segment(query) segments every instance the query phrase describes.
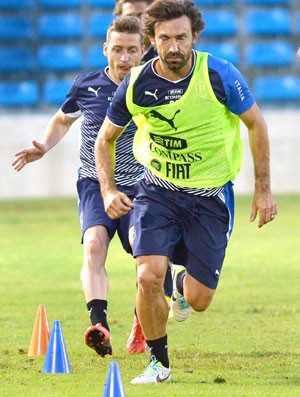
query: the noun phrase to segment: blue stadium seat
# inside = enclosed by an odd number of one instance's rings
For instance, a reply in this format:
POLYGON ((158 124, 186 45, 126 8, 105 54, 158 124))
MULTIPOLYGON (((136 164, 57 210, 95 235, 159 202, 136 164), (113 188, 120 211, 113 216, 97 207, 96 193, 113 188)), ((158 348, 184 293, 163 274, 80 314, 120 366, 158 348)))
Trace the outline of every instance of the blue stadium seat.
POLYGON ((103 53, 103 46, 96 45, 92 45, 88 50, 88 66, 93 69, 101 69, 107 66, 108 63, 107 58, 103 53))
POLYGON ((237 45, 233 43, 223 42, 225 43, 211 42, 204 42, 202 43, 200 38, 200 42, 195 46, 195 48, 200 50, 201 51, 207 52, 215 56, 226 60, 236 65, 238 65, 240 61, 240 57, 239 50, 237 45))
POLYGON ((253 92, 255 97, 257 101, 272 102, 289 102, 300 101, 300 78, 292 76, 278 76, 274 77, 259 77, 253 80, 253 92))
POLYGON ((0 81, 0 105, 8 107, 34 106, 39 104, 39 88, 37 82, 29 80, 31 81, 8 82, 6 81, 0 81))
POLYGON ((194 0, 194 2, 201 10, 203 6, 210 6, 214 7, 219 6, 224 6, 233 5, 235 1, 236 0, 194 0))
POLYGON ((19 10, 28 9, 29 7, 33 7, 35 4, 36 0, 0 0, 0 10, 19 10))
POLYGON ((294 56, 294 51, 293 47, 290 42, 284 41, 275 41, 273 42, 262 42, 250 43, 246 46, 245 57, 246 65, 256 67, 273 67, 288 66, 292 64, 294 56))
POLYGON ((252 5, 270 5, 272 6, 277 5, 281 5, 288 4, 289 2, 289 0, 244 0, 245 4, 252 5))
POLYGON ((49 71, 53 71, 62 72, 76 70, 82 68, 83 61, 82 56, 82 51, 80 46, 76 45, 60 44, 55 45, 43 45, 39 47, 37 55, 38 63, 43 70, 49 71))
POLYGON ((300 33, 300 11, 299 11, 296 16, 296 32, 299 33, 300 33))
POLYGON ((105 39, 106 37, 107 30, 112 21, 113 21, 114 17, 112 14, 95 13, 90 16, 89 23, 89 32, 92 37, 105 39))
POLYGON ((58 80, 52 79, 47 81, 46 81, 43 88, 43 101, 48 104, 53 105, 62 105, 66 98, 66 94, 67 94, 72 83, 72 80, 58 80))
POLYGON ((35 58, 32 48, 18 47, 5 47, 0 49, 0 72, 12 73, 17 72, 24 72, 33 71, 36 65, 35 58))
POLYGON ((11 40, 13 41, 23 39, 29 39, 33 38, 34 32, 33 23, 31 18, 7 15, 0 15, 0 40, 5 40, 9 41, 11 40))
POLYGON ((245 15, 244 24, 246 33, 252 35, 286 35, 290 34, 292 29, 292 25, 291 14, 289 10, 281 8, 282 9, 276 8, 278 9, 261 9, 249 10, 245 15))
POLYGON ((82 22, 80 14, 70 13, 66 13, 62 14, 58 13, 56 14, 45 14, 40 16, 38 22, 38 32, 41 38, 57 39, 78 38, 82 35, 82 22))
POLYGON ((207 10, 203 12, 204 21, 206 23, 204 31, 200 34, 203 36, 214 36, 218 37, 223 36, 233 36, 237 31, 237 16, 234 11, 220 10, 215 10, 213 11, 207 10))
POLYGON ((110 8, 114 8, 115 6, 116 1, 114 0, 87 0, 87 5, 89 5, 93 7, 110 8))
POLYGON ((79 8, 81 5, 82 0, 39 0, 40 6, 51 9, 55 9, 72 8, 79 8))

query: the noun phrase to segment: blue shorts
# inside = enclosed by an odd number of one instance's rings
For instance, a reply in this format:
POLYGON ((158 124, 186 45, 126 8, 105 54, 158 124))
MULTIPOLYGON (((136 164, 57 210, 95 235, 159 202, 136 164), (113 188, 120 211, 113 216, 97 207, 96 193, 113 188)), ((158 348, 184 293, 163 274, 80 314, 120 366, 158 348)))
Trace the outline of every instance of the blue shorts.
POLYGON ((175 263, 185 265, 188 273, 206 286, 213 289, 217 287, 225 255, 227 244, 233 227, 234 201, 232 182, 227 183, 224 187, 224 192, 217 196, 209 197, 197 196, 181 192, 170 191, 156 186, 142 179, 135 185, 134 214, 134 220, 135 234, 133 252, 133 256, 156 255, 167 256, 175 263))
MULTIPOLYGON (((116 220, 109 218, 105 211, 103 200, 101 195, 100 186, 98 181, 86 178, 82 178, 77 181, 78 203, 79 218, 82 234, 82 242, 85 231, 92 226, 100 225, 105 226, 108 232, 110 239, 112 239, 117 231, 119 237, 125 251, 129 253, 132 253, 128 238, 128 231, 133 223, 132 211, 116 220)), ((130 192, 125 189, 123 189, 126 194, 130 192)))

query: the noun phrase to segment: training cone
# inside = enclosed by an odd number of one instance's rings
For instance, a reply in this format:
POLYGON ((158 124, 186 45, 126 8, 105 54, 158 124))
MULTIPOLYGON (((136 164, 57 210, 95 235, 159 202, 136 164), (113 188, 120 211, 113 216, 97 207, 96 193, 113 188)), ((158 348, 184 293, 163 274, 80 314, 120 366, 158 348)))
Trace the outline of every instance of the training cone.
POLYGON ((28 356, 45 356, 47 352, 48 344, 50 336, 48 321, 46 313, 45 305, 39 305, 34 325, 30 344, 28 354, 28 356))
POLYGON ((62 373, 70 373, 71 369, 64 339, 60 322, 56 320, 53 324, 45 360, 43 369, 42 373, 49 373, 53 374, 62 373))
POLYGON ((117 362, 111 362, 108 370, 105 387, 104 390, 103 397, 125 397, 125 393, 123 384, 118 364, 117 362))

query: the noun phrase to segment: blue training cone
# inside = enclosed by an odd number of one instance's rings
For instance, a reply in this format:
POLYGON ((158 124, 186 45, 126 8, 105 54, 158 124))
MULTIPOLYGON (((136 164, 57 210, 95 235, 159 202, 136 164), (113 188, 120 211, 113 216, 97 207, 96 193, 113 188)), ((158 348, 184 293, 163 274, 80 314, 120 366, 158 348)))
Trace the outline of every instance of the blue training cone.
POLYGON ((49 373, 53 374, 62 373, 71 373, 71 368, 65 343, 60 322, 56 320, 53 324, 49 342, 45 360, 43 369, 42 373, 49 373))
POLYGON ((125 397, 125 392, 120 372, 119 367, 117 362, 111 362, 108 370, 105 387, 104 390, 103 397, 125 397))

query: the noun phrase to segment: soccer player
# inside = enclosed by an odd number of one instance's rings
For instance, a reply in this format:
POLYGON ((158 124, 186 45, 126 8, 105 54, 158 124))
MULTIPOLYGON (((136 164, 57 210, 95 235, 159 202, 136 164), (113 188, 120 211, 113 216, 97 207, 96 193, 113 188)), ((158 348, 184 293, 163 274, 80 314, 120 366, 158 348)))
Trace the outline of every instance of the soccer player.
MULTIPOLYGON (((105 213, 95 166, 94 153, 94 146, 97 135, 117 87, 133 66, 139 65, 143 54, 143 33, 139 22, 133 17, 121 17, 116 19, 108 29, 106 42, 103 50, 108 59, 108 66, 103 70, 99 70, 80 75, 75 79, 60 110, 52 118, 47 127, 41 142, 33 141, 33 147, 17 151, 13 166, 19 172, 26 164, 41 158, 64 137, 72 125, 79 117, 84 116, 81 125, 80 162, 77 185, 79 204, 79 217, 82 233, 82 238, 84 255, 81 276, 82 285, 92 326, 88 329, 85 335, 85 342, 100 355, 112 354, 107 316, 108 278, 105 267, 108 246, 116 231, 126 251, 131 252, 128 237, 128 230, 130 225, 132 212, 117 220, 113 220, 105 213)), ((118 188, 129 196, 133 197, 133 188, 136 181, 142 175, 144 167, 135 160, 132 153, 132 142, 136 127, 132 121, 127 128, 125 133, 117 143, 116 169, 114 176, 118 188)), ((139 345, 135 347, 135 352, 146 350, 143 333, 138 341, 139 345)))
POLYGON ((242 143, 240 137, 240 119, 247 126, 254 165, 255 183, 250 221, 254 221, 259 213, 258 228, 275 219, 277 208, 270 189, 270 154, 267 127, 262 114, 239 71, 230 63, 206 53, 193 50, 204 25, 201 13, 191 0, 156 0, 146 10, 144 18, 146 32, 160 57, 133 69, 120 85, 102 126, 95 145, 95 156, 99 179, 108 215, 114 219, 127 213, 134 206, 134 222, 135 234, 133 254, 136 258, 138 286, 136 302, 137 312, 150 352, 151 362, 142 373, 130 382, 134 384, 156 383, 171 380, 171 369, 168 355, 167 324, 168 310, 163 291, 163 278, 178 241, 183 239, 186 252, 186 270, 175 267, 173 272, 174 289, 171 304, 176 312, 182 296, 195 311, 200 312, 208 308, 216 291, 229 237, 233 224, 233 194, 232 181, 240 171, 242 156, 242 143), (134 139, 134 154, 147 169, 142 180, 136 184, 134 201, 116 188, 113 178, 114 146, 116 140, 122 133, 124 127, 132 118, 136 121, 138 129, 134 139))
MULTIPOLYGON (((152 0, 119 0, 116 4, 114 11, 115 16, 116 15, 129 16, 133 16, 141 20, 146 8, 154 1, 152 0)), ((157 56, 157 53, 153 47, 148 37, 144 35, 145 52, 141 63, 144 63, 153 58, 157 56)))

